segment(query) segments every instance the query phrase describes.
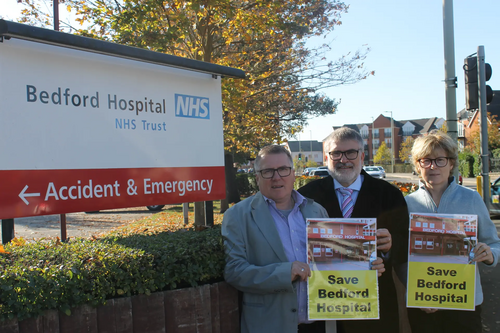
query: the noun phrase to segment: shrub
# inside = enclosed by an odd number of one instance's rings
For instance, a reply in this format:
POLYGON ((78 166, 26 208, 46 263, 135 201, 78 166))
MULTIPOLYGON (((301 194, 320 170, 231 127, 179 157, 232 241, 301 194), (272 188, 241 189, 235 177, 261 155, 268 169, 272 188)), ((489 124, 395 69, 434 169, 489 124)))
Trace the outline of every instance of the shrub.
POLYGON ((294 189, 297 190, 301 187, 313 181, 322 178, 318 176, 297 176, 294 183, 294 189))
POLYGON ((223 280, 224 254, 219 226, 199 232, 192 229, 173 232, 166 232, 150 235, 113 236, 100 239, 77 239, 64 243, 57 241, 38 241, 20 246, 13 244, 6 245, 4 253, 0 254, 0 320, 16 317, 20 320, 40 315, 47 309, 57 309, 70 315, 70 308, 85 304, 96 306, 105 303, 105 299, 140 294, 148 294, 153 291, 172 289, 223 280))
POLYGON ((240 173, 239 172, 236 176, 236 181, 238 190, 240 195, 247 196, 249 196, 255 194, 258 190, 257 184, 256 183, 254 174, 240 173))
POLYGON ((480 167, 478 171, 477 169, 477 165, 476 156, 469 151, 467 150, 462 151, 464 152, 459 153, 459 171, 462 175, 464 177, 469 178, 467 177, 472 177, 480 173, 480 167))

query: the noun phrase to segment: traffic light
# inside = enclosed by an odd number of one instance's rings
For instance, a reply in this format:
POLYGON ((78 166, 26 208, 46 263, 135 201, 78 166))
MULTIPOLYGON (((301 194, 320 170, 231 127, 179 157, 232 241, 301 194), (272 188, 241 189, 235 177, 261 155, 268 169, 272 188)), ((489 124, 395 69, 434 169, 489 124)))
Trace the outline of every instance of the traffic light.
MULTIPOLYGON (((478 76, 477 57, 465 57, 464 64, 465 84, 466 110, 474 110, 479 108, 479 87, 478 76)), ((493 92, 492 88, 488 85, 486 85, 486 102, 487 104, 491 102, 493 98, 493 92)), ((485 81, 487 81, 491 78, 492 72, 492 68, 489 63, 485 63, 485 81)))
POLYGON ((300 161, 302 159, 302 155, 300 152, 298 155, 298 160, 300 161))
POLYGON ((477 57, 468 57, 464 59, 464 63, 463 70, 464 68, 465 86, 466 110, 473 110, 479 108, 479 102, 478 93, 479 87, 478 82, 477 57))
MULTIPOLYGON (((486 103, 488 104, 492 101, 494 93, 493 92, 492 88, 488 85, 486 85, 486 103)), ((492 68, 490 64, 489 63, 485 63, 485 81, 487 81, 491 78, 492 72, 492 68)))

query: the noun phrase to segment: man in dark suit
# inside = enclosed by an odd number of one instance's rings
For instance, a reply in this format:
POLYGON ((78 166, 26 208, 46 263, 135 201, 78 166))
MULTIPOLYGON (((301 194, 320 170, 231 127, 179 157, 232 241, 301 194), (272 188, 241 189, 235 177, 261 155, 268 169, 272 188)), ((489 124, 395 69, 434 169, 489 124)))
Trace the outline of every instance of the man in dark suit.
POLYGON ((364 143, 359 133, 351 129, 344 127, 333 132, 325 141, 325 151, 328 155, 328 168, 330 176, 312 182, 297 190, 304 196, 313 199, 324 207, 331 218, 377 218, 377 249, 379 254, 384 260, 386 271, 379 279, 380 320, 370 320, 338 321, 338 333, 365 332, 376 333, 374 332, 395 333, 399 332, 399 322, 397 298, 392 272, 393 266, 397 272, 401 272, 403 265, 407 260, 409 215, 406 203, 402 194, 396 187, 383 180, 376 179, 368 175, 362 168, 364 157, 363 147, 364 143))

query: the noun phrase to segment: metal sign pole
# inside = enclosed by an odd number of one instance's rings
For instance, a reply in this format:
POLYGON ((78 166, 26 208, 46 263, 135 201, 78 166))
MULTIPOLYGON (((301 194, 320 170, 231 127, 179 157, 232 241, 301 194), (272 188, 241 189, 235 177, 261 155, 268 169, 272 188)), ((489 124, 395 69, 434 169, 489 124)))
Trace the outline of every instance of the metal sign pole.
POLYGON ((489 162, 488 139, 488 125, 486 99, 486 83, 485 60, 485 55, 484 46, 478 46, 477 54, 478 70, 479 96, 479 106, 481 123, 480 124, 481 155, 482 167, 482 173, 483 183, 482 189, 483 199, 487 207, 489 208, 490 202, 490 198, 489 187, 490 183, 489 178, 489 162))

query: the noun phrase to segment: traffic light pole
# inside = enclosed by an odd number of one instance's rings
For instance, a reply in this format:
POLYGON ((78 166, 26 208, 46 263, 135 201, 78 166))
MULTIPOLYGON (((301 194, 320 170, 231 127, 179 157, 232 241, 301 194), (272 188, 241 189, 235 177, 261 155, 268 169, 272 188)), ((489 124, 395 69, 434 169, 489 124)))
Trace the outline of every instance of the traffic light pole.
MULTIPOLYGON (((453 0, 443 0, 443 31, 444 43, 445 83, 446 107, 446 118, 448 135, 456 142, 458 142, 458 131, 456 105, 456 96, 457 80, 455 72, 454 36, 453 19, 453 0)), ((458 182, 458 171, 455 171, 454 175, 457 182, 458 182)))
POLYGON ((490 199, 489 187, 490 183, 489 178, 489 162, 488 139, 488 129, 486 89, 485 55, 484 46, 478 46, 477 53, 478 76, 479 88, 479 101, 480 121, 481 119, 480 128, 481 151, 482 169, 482 196, 485 203, 489 209, 490 199))

